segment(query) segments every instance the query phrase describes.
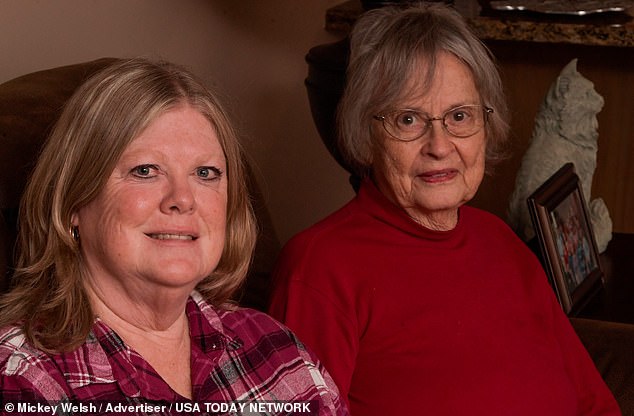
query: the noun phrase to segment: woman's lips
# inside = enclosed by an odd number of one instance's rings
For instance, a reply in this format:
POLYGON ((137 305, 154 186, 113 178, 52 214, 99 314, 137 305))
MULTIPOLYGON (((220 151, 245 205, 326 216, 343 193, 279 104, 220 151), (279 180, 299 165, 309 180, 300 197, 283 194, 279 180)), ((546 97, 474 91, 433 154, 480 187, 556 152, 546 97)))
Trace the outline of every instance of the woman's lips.
POLYGON ((150 238, 160 240, 194 240, 197 238, 196 237, 190 234, 184 234, 176 233, 178 234, 170 233, 154 233, 150 234, 147 234, 150 238))
POLYGON ((429 171, 425 172, 419 176, 422 180, 428 183, 440 183, 449 181, 453 179, 458 173, 458 171, 454 169, 443 169, 441 170, 437 170, 429 171))

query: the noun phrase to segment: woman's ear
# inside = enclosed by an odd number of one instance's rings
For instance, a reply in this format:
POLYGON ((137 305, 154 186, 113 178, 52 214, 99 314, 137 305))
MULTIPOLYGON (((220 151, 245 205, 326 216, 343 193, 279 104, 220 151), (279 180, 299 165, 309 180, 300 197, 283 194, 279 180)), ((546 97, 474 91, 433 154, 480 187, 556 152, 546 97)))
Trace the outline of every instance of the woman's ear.
POLYGON ((69 227, 69 232, 72 238, 77 242, 78 242, 80 238, 79 227, 79 223, 78 214, 75 212, 71 214, 71 223, 69 227))
POLYGON ((77 212, 73 212, 71 215, 71 220, 70 222, 71 226, 78 226, 79 224, 78 214, 77 212))

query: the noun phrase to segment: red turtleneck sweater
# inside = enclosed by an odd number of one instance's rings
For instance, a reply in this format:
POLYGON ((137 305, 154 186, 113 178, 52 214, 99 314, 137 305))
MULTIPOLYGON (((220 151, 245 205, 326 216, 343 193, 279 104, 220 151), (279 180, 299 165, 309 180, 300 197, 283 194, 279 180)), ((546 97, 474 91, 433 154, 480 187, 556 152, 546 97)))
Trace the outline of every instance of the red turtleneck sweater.
POLYGON ((292 239, 283 250, 275 272, 276 283, 270 313, 287 325, 319 356, 349 402, 352 416, 419 415, 510 415, 519 416, 620 414, 616 403, 557 302, 538 260, 499 218, 468 206, 460 208, 458 225, 451 232, 437 232, 422 228, 383 196, 370 181, 366 180, 355 198, 341 209, 292 239))

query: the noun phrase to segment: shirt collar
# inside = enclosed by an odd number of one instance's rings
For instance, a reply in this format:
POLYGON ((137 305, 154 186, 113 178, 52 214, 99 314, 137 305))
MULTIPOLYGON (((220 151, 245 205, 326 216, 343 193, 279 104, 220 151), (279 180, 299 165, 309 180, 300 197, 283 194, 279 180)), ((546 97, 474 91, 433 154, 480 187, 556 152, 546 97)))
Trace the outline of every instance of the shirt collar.
MULTIPOLYGON (((242 342, 235 332, 224 325, 217 311, 213 306, 206 302, 199 292, 193 291, 187 304, 186 311, 190 326, 190 336, 203 353, 208 354, 221 350, 234 350, 242 347, 242 342)), ((226 307, 230 308, 232 306, 228 305, 226 307)))
MULTIPOLYGON (((150 367, 139 354, 126 345, 116 332, 100 319, 96 318, 92 329, 85 343, 74 351, 60 354, 62 359, 66 364, 66 372, 67 381, 73 390, 80 391, 82 387, 95 383, 118 383, 123 393, 129 397, 145 396, 150 399, 165 398, 156 396, 144 390, 138 379, 142 377, 138 365, 150 367)), ((207 370, 215 364, 226 351, 236 350, 242 346, 242 341, 233 331, 224 326, 215 308, 205 301, 201 294, 194 290, 186 303, 186 312, 190 327, 192 363, 192 381, 194 385, 204 382, 203 374, 209 374, 207 370), (196 373, 197 368, 202 371, 196 373)))

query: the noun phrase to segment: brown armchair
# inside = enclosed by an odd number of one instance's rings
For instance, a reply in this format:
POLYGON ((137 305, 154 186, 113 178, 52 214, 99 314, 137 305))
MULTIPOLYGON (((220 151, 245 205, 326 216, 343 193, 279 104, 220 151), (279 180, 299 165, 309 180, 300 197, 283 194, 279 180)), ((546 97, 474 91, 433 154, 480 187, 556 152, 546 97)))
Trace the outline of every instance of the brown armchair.
MULTIPOLYGON (((13 249, 15 244, 17 218, 19 203, 23 190, 40 148, 66 101, 83 81, 95 72, 113 62, 117 58, 103 58, 97 60, 30 73, 0 84, 0 293, 9 286, 14 257, 13 249)), ((236 298, 242 305, 264 310, 268 302, 269 288, 269 274, 280 246, 255 178, 251 175, 249 179, 249 185, 259 225, 259 232, 254 260, 245 284, 236 298)))

